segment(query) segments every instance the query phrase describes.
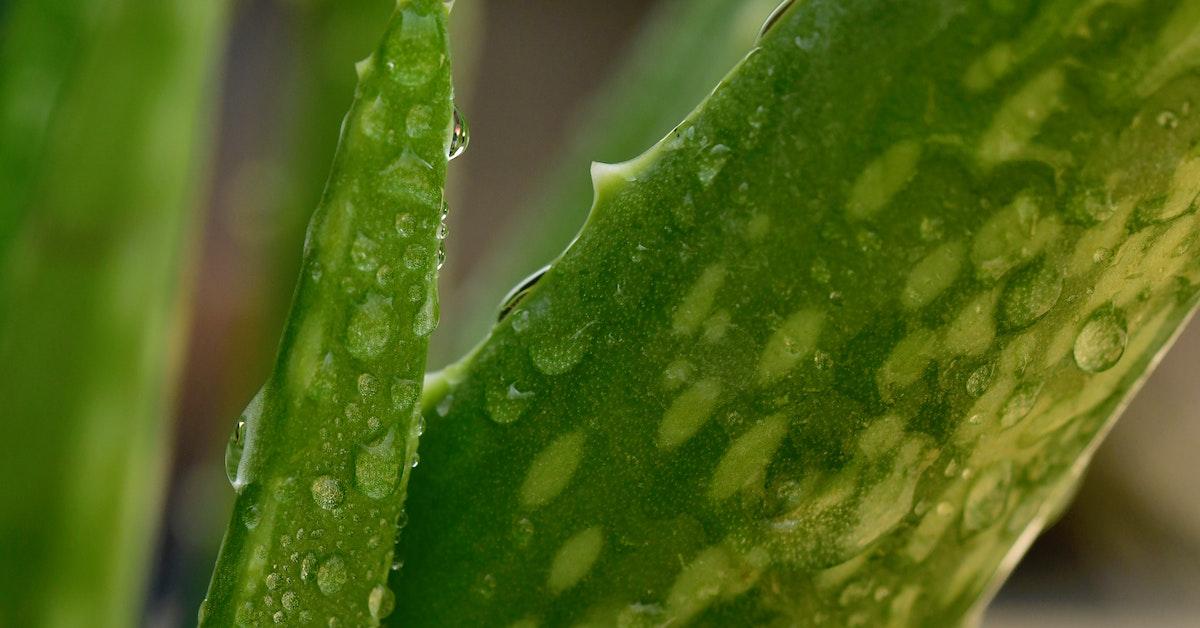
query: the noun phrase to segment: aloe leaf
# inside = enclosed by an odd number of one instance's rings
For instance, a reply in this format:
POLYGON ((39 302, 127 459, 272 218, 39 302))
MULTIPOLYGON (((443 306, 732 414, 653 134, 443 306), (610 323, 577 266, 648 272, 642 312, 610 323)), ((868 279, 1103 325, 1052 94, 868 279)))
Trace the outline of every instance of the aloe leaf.
POLYGON ((447 155, 451 147, 452 103, 445 29, 448 7, 442 0, 409 0, 398 4, 379 47, 358 66, 360 80, 326 190, 310 226, 300 281, 272 375, 234 428, 226 461, 238 497, 200 617, 200 624, 218 626, 288 621, 304 624, 331 619, 353 625, 370 625, 390 611, 391 593, 386 585, 404 490, 422 421, 414 403, 419 393, 428 337, 438 319, 436 284, 447 155))
POLYGON ((473 269, 458 298, 448 303, 446 329, 452 333, 443 349, 449 359, 473 346, 495 321, 495 308, 511 285, 556 257, 585 220, 592 194, 591 180, 582 165, 594 160, 621 161, 639 153, 665 133, 707 95, 724 74, 751 47, 763 23, 779 0, 672 0, 655 9, 644 29, 639 33, 614 76, 598 89, 595 101, 589 104, 576 136, 525 210, 521 211, 473 269))
POLYGON ((953 625, 976 615, 1040 529, 1061 509, 1112 421, 1198 302, 1200 261, 1196 246, 1200 119, 1191 108, 1200 96, 1200 3, 1089 2, 985 3, 812 0, 794 4, 699 109, 651 150, 629 163, 594 167, 595 202, 583 233, 470 357, 430 381, 421 460, 409 487, 410 522, 399 542, 394 625, 953 625))
POLYGON ((0 472, 7 480, 0 511, 0 537, 4 558, 0 573, 0 626, 128 626, 136 623, 155 536, 168 453, 171 396, 186 323, 182 273, 209 144, 212 85, 224 38, 226 2, 38 2, 17 2, 6 8, 0 83, 0 345, 4 453, 0 472))

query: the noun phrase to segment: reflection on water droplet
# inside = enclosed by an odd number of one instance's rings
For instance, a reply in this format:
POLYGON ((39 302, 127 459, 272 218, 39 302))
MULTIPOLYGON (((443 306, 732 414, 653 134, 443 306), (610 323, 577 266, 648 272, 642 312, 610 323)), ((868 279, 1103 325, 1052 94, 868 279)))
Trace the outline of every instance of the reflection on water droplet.
POLYGON ((234 488, 238 489, 248 483, 248 478, 238 479, 240 464, 251 432, 261 417, 265 387, 262 387, 255 395, 241 414, 227 444, 225 455, 225 466, 228 480, 234 488))
POLYGON ((1083 325, 1075 339, 1073 350, 1074 359, 1080 369, 1089 373, 1096 373, 1104 371, 1115 365, 1123 355, 1127 341, 1126 321, 1121 312, 1112 306, 1105 306, 1094 312, 1083 325))
POLYGON ((370 592, 368 598, 368 609, 372 618, 378 620, 388 616, 392 611, 394 607, 394 594, 391 589, 383 585, 376 585, 370 592))
POLYGON ((319 589, 326 595, 333 595, 337 593, 347 581, 347 572, 344 560, 338 555, 333 555, 319 566, 316 578, 319 589))
POLYGON ((448 153, 448 158, 452 160, 461 155, 465 150, 469 142, 469 127, 466 119, 456 104, 453 108, 453 117, 450 143, 448 153))
POLYGON ((383 499, 392 493, 398 480, 401 464, 401 453, 398 446, 395 430, 391 429, 380 439, 372 443, 360 446, 356 453, 354 462, 355 474, 355 485, 359 491, 373 499, 383 499))
MULTIPOLYGON (((498 311, 497 322, 501 322, 512 312, 528 293, 533 286, 537 284, 551 266, 547 265, 539 269, 520 282, 510 290, 504 298, 498 311)), ((514 320, 514 328, 517 323, 514 320)))
POLYGON ((331 510, 339 506, 342 502, 344 498, 344 493, 339 481, 332 477, 327 475, 323 475, 315 479, 311 486, 311 492, 315 503, 327 510, 331 510))

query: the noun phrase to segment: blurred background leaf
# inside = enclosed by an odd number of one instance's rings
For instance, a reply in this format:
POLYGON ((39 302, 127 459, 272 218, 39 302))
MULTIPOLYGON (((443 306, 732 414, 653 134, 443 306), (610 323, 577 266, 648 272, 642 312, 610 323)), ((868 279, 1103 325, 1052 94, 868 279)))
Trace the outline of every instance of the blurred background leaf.
POLYGON ((7 9, 0 95, 4 129, 0 291, 0 396, 5 402, 3 477, 8 478, 0 510, 4 557, 0 580, 0 626, 126 626, 137 622, 169 458, 170 409, 189 307, 183 279, 196 224, 194 211, 205 173, 214 71, 222 50, 226 3, 173 0, 160 2, 19 2, 7 9))

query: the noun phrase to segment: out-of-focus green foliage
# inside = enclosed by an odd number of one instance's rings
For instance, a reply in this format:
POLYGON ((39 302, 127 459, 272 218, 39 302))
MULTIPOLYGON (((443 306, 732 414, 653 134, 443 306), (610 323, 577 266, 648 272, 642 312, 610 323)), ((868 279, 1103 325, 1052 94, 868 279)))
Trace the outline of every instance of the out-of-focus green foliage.
POLYGON ((470 357, 430 380, 421 461, 409 489, 409 522, 399 540, 394 625, 957 625, 977 613, 1035 536, 1064 506, 1097 444, 1200 297, 1200 153, 1200 77, 1200 2, 888 2, 880 0, 798 1, 701 107, 651 150, 631 162, 593 168, 596 203, 579 238, 470 357))
POLYGON ((0 626, 128 626, 136 623, 157 523, 166 462, 172 380, 182 345, 184 295, 180 281, 207 151, 213 77, 222 46, 227 4, 222 1, 109 2, 17 1, 5 10, 0 49, 0 352, 4 451, 0 473, 6 480, 0 507, 0 626))

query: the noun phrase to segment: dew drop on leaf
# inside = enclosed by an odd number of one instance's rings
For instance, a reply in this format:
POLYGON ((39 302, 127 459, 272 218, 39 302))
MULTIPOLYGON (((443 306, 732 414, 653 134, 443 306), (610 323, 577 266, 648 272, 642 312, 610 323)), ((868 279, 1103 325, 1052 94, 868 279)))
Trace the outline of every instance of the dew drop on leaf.
POLYGON ((398 450, 394 430, 389 430, 385 436, 373 443, 360 446, 355 456, 354 464, 355 472, 355 484, 358 490, 372 499, 381 499, 391 494, 395 487, 401 466, 401 454, 398 450))
POLYGON ((1002 428, 1010 427, 1028 415, 1036 403, 1044 382, 1040 381, 1025 382, 1017 387, 1005 402, 1001 409, 1000 422, 1002 428))
POLYGON ((1013 330, 1025 328, 1042 318, 1057 303, 1062 291, 1062 276, 1055 265, 1044 260, 1026 267, 1015 274, 1004 288, 998 307, 999 317, 1006 328, 1013 330))
POLYGON ((339 481, 332 477, 327 475, 323 475, 315 479, 312 484, 311 490, 314 502, 324 509, 331 510, 339 506, 342 502, 344 498, 344 492, 339 481))
POLYGON ((383 585, 376 585, 370 592, 368 598, 368 609, 372 618, 378 620, 388 616, 393 610, 395 601, 394 594, 391 589, 383 585))
POLYGON ((347 580, 347 571, 344 559, 335 554, 323 562, 318 569, 316 578, 318 587, 324 595, 334 595, 344 586, 347 580))
POLYGON ((244 477, 240 483, 238 477, 238 472, 245 448, 249 430, 259 422, 262 410, 265 386, 258 391, 241 414, 228 441, 225 454, 225 466, 228 479, 235 489, 245 484, 249 481, 244 477))
POLYGON ((962 516, 962 531, 964 535, 969 536, 997 522, 1004 511, 1010 488, 1012 471, 1010 462, 996 463, 981 473, 972 485, 967 494, 962 516))
POLYGON ((1104 371, 1115 365, 1123 355, 1127 341, 1126 322, 1120 311, 1110 306, 1105 306, 1093 313, 1082 326, 1075 339, 1073 349, 1074 360, 1080 369, 1089 373, 1096 373, 1104 371))
POLYGON ((461 155, 467 147, 469 142, 469 127, 466 119, 456 104, 453 108, 453 117, 450 142, 448 154, 448 159, 452 160, 461 155))
POLYGON ((392 323, 391 300, 376 294, 370 294, 355 310, 347 327, 347 348, 354 357, 365 360, 377 357, 387 345, 392 333, 392 323))

